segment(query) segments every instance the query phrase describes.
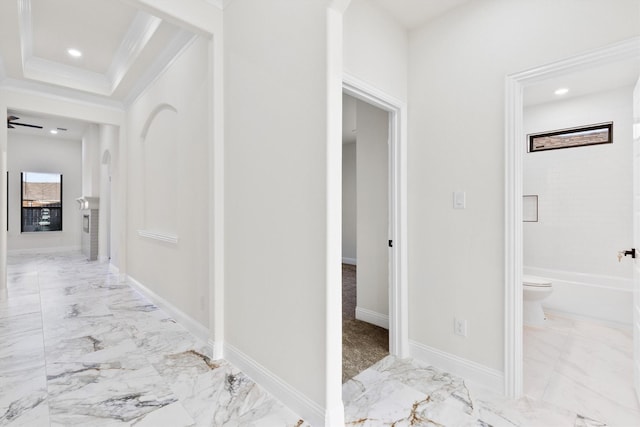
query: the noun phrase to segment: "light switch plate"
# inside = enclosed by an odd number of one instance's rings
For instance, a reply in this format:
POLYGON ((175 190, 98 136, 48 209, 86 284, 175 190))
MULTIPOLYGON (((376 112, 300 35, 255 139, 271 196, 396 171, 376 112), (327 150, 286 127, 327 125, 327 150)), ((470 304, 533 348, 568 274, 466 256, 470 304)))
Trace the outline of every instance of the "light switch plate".
POLYGON ((465 209, 466 207, 466 192, 462 191, 457 191, 453 193, 453 205, 454 209, 465 209))

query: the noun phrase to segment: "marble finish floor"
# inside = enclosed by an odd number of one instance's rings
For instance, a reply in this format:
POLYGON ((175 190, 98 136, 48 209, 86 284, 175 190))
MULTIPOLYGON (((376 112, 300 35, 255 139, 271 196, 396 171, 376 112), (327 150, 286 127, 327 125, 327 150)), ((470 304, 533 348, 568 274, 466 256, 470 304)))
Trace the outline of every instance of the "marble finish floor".
POLYGON ((346 426, 371 427, 384 426, 399 427, 418 426, 459 427, 463 426, 496 427, 530 426, 543 427, 600 427, 608 425, 549 403, 525 397, 518 400, 507 399, 489 391, 466 383, 460 378, 414 360, 396 358, 388 356, 343 385, 346 426))
POLYGON ((565 408, 606 422, 612 426, 640 426, 640 408, 633 385, 633 334, 631 328, 626 329, 608 326, 594 321, 569 319, 558 315, 547 314, 548 319, 544 327, 525 326, 524 335, 524 393, 532 398, 544 402, 553 402, 565 408))
MULTIPOLYGON (((0 426, 146 426, 161 427, 198 426, 309 426, 303 420, 254 383, 244 374, 224 360, 211 360, 210 350, 154 305, 108 272, 106 265, 87 261, 78 253, 10 256, 8 297, 0 301, 0 426)), ((342 385, 347 426, 598 426, 606 425, 572 411, 529 397, 513 401, 466 384, 462 379, 416 361, 388 356, 342 385)))
POLYGON ((154 305, 108 272, 105 264, 87 262, 79 253, 71 254, 9 257, 8 297, 0 302, 0 426, 168 426, 301 426, 306 424, 237 369, 221 359, 213 362, 208 348, 154 305))

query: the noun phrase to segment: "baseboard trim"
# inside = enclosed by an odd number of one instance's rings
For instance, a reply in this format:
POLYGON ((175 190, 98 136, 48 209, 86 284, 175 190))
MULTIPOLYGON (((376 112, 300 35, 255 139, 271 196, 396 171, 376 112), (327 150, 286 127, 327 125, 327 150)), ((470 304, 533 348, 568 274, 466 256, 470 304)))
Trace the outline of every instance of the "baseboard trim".
POLYGON ((342 263, 344 264, 353 265, 357 265, 357 259, 353 258, 342 257, 342 263))
POLYGON ((109 272, 114 275, 119 276, 120 272, 119 268, 113 264, 111 263, 109 263, 109 272))
POLYGON ((185 313, 145 286, 134 278, 128 275, 127 277, 127 281, 130 285, 144 296, 150 300, 161 309, 169 314, 174 320, 199 339, 205 343, 209 343, 209 330, 204 326, 190 316, 185 313))
POLYGON ((389 316, 375 312, 374 311, 359 307, 356 307, 355 317, 358 320, 373 324, 382 328, 389 329, 389 316))
POLYGON ((274 396, 287 407, 303 418, 307 422, 312 425, 322 426, 325 425, 325 410, 318 404, 302 394, 289 384, 244 353, 229 343, 225 343, 224 348, 225 359, 234 365, 254 381, 274 396))
POLYGON ((486 366, 414 341, 410 341, 409 345, 411 357, 458 376, 469 382, 494 391, 504 395, 504 373, 486 366))
POLYGON ((553 316, 557 316, 566 318, 571 320, 584 321, 597 324, 616 329, 632 331, 632 323, 618 322, 613 320, 603 319, 598 318, 569 312, 561 310, 554 309, 543 307, 543 311, 547 314, 553 316))
POLYGON ((80 252, 82 247, 78 246, 66 246, 64 247, 52 247, 38 248, 16 249, 12 249, 7 251, 8 256, 9 255, 37 254, 41 253, 46 254, 54 253, 80 252))
POLYGON ((209 338, 208 343, 212 352, 211 356, 213 360, 219 360, 224 358, 224 343, 220 341, 215 341, 209 338))

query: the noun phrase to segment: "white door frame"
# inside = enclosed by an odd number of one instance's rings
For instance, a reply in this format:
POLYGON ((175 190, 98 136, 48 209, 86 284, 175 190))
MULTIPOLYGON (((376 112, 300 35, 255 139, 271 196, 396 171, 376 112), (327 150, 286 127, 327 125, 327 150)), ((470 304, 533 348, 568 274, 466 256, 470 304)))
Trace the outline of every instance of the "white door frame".
POLYGON ((517 398, 521 396, 523 391, 523 304, 522 286, 523 254, 522 201, 523 189, 523 156, 525 152, 525 139, 523 125, 523 90, 525 86, 542 81, 549 78, 622 60, 640 57, 640 37, 635 37, 556 62, 507 76, 505 90, 505 220, 505 320, 505 393, 508 397, 517 398))
POLYGON ((407 108, 405 103, 389 95, 349 74, 343 74, 343 93, 352 96, 389 113, 389 174, 390 234, 389 239, 393 240, 393 248, 390 252, 389 291, 389 354, 403 358, 409 356, 408 345, 408 319, 407 248, 407 157, 406 153, 407 129, 406 123, 407 117, 407 108))

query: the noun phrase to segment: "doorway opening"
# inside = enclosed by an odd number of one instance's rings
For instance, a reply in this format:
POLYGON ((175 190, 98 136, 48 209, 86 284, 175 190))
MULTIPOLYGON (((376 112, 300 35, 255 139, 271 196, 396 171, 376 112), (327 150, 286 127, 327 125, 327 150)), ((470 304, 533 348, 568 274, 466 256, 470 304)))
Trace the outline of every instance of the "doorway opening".
POLYGON ((406 105, 382 92, 351 76, 345 76, 343 82, 344 113, 343 128, 344 143, 343 148, 343 265, 343 344, 343 382, 388 354, 400 357, 408 357, 406 255, 407 251, 406 230, 406 105), (378 353, 357 349, 364 336, 374 343, 378 353), (360 108, 360 121, 356 124, 359 115, 345 114, 348 109, 356 112, 360 108), (362 146, 358 148, 358 137, 362 146), (345 321, 351 324, 345 327, 345 321))
MULTIPOLYGON (((505 250, 505 395, 514 398, 522 396, 524 388, 523 285, 523 271, 530 274, 541 272, 529 269, 525 271, 524 252, 525 239, 523 222, 525 211, 523 207, 525 165, 523 160, 526 150, 524 110, 526 89, 553 81, 559 77, 574 75, 587 75, 592 72, 606 71, 606 67, 628 64, 640 60, 639 38, 635 38, 614 44, 588 53, 519 73, 506 77, 506 163, 505 250)), ((546 201, 539 199, 537 217, 544 218, 543 205, 546 201)), ((560 277, 568 273, 558 268, 557 280, 571 282, 567 277, 560 277)), ((570 148, 559 152, 567 152, 581 148, 570 148)), ((637 279, 633 283, 630 287, 638 288, 637 279)), ((602 283, 592 288, 603 288, 602 283)), ((631 140, 618 143, 631 144, 631 140)), ((528 153, 532 156, 544 153, 528 153)), ((614 252, 611 257, 617 263, 614 252)), ((592 77, 589 84, 595 84, 592 77)), ((608 80, 618 80, 615 76, 608 80)))
POLYGON ((389 113, 368 103, 344 94, 343 102, 342 225, 342 273, 343 383, 385 357, 389 354, 389 195, 389 113))

